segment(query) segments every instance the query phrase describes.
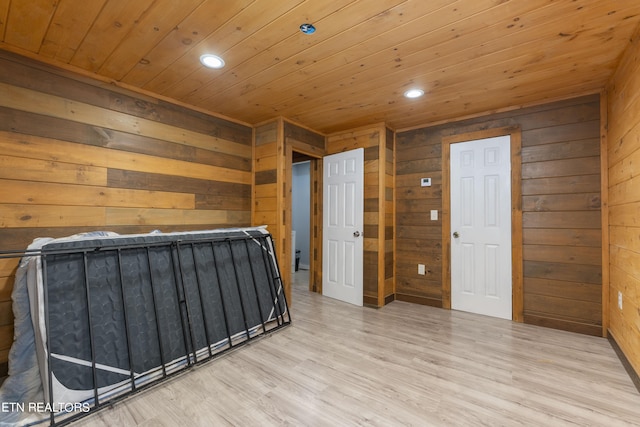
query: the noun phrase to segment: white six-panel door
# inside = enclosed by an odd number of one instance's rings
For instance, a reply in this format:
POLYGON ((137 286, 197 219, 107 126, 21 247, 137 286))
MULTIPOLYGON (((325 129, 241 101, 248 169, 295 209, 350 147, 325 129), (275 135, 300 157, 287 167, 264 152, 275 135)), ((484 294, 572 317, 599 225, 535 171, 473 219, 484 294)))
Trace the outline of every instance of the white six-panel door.
POLYGON ((453 309, 508 319, 512 319, 511 205, 511 177, 510 136, 491 138, 452 144, 450 148, 451 258, 451 305, 453 309))
POLYGON ((362 234, 364 218, 364 148, 354 150, 324 157, 323 202, 323 295, 361 306, 363 305, 363 238, 362 234))

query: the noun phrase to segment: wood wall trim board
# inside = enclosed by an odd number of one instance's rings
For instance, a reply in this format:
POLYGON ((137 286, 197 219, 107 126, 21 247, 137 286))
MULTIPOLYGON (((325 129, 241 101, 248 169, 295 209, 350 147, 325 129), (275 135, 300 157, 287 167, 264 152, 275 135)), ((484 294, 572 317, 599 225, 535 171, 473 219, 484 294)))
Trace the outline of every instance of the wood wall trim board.
POLYGON ((438 299, 426 297, 400 293, 395 293, 395 300, 400 301, 408 302, 416 304, 424 305, 441 308, 445 308, 442 301, 438 299))
POLYGON ((490 129, 444 136, 442 140, 442 172, 443 188, 442 195, 443 205, 441 218, 442 224, 442 242, 443 308, 451 309, 451 262, 450 249, 451 241, 450 218, 450 181, 449 177, 450 165, 450 145, 459 142, 509 135, 511 142, 511 195, 512 205, 511 209, 512 239, 512 320, 519 322, 523 322, 524 293, 523 288, 523 218, 521 189, 522 191, 521 131, 519 127, 510 126, 501 128, 490 129))
POLYGON ((380 306, 378 303, 378 299, 376 296, 364 295, 363 296, 363 302, 364 306, 372 308, 379 308, 380 306))
POLYGON ((523 177, 522 168, 522 142, 521 129, 510 129, 511 149, 511 189, 512 207, 511 211, 512 219, 512 304, 513 321, 523 322, 524 289, 523 262, 523 218, 522 195, 522 181, 523 177))
MULTIPOLYGON (((397 272, 400 273, 401 277, 397 282, 397 286, 400 291, 395 294, 401 294, 425 297, 441 301, 442 291, 440 272, 439 269, 430 273, 423 277, 416 275, 411 276, 407 274, 407 268, 398 266, 397 272)), ((415 266, 410 267, 411 272, 416 271, 415 266)))
POLYGON ((311 169, 310 180, 312 184, 311 207, 312 217, 311 232, 313 244, 311 248, 311 258, 313 261, 310 266, 310 279, 309 287, 311 291, 322 293, 323 285, 322 257, 323 249, 323 187, 322 183, 323 173, 323 162, 321 158, 311 162, 311 169))
POLYGON ((287 139, 287 144, 291 145, 292 149, 296 152, 302 154, 315 158, 319 158, 323 157, 325 150, 324 148, 319 148, 305 143, 297 140, 287 139))
POLYGON ((385 298, 384 305, 386 305, 396 300, 396 296, 395 293, 394 293, 387 295, 385 298))
POLYGON ((614 334, 609 330, 606 336, 609 342, 616 353, 621 362, 634 385, 640 394, 640 373, 636 371, 624 352, 619 345, 616 339, 614 334))
POLYGON ((284 278, 289 284, 285 286, 285 291, 288 301, 293 302, 291 296, 291 261, 294 257, 291 238, 293 229, 292 220, 293 216, 292 211, 292 166, 293 150, 290 144, 285 142, 286 126, 285 120, 281 118, 279 124, 278 132, 279 136, 278 149, 278 184, 278 188, 282 188, 281 197, 278 197, 278 212, 282 212, 281 232, 283 249, 282 256, 283 262, 280 264, 287 264, 284 268, 285 273, 284 278))
MULTIPOLYGON (((385 211, 386 177, 386 147, 387 143, 386 140, 387 134, 385 126, 381 124, 378 135, 378 159, 376 163, 376 171, 378 175, 378 191, 377 198, 379 215, 384 215, 385 211)), ((385 268, 386 264, 385 260, 386 252, 385 235, 386 219, 379 221, 378 228, 378 243, 377 247, 378 255, 378 271, 377 302, 378 307, 384 306, 385 295, 385 277, 386 279, 385 268)))
POLYGON ((582 334, 601 337, 602 335, 601 329, 603 328, 598 324, 589 324, 562 319, 549 318, 547 314, 540 315, 524 313, 524 323, 540 326, 563 330, 582 334))
POLYGON ((601 254, 602 276, 602 336, 607 338, 610 320, 610 257, 609 198, 610 200, 608 165, 609 165, 608 154, 608 111, 609 107, 607 90, 603 90, 600 95, 600 122, 601 126, 600 137, 600 166, 601 188, 601 229, 602 235, 601 254))

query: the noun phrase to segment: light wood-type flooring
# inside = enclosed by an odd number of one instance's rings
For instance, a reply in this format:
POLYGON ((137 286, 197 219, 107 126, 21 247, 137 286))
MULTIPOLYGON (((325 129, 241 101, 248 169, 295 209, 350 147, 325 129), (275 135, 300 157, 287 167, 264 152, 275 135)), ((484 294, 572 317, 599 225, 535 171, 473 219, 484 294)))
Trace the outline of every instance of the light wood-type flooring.
POLYGON ((640 396, 607 339, 576 334, 460 312, 445 310, 396 301, 380 309, 357 307, 307 292, 304 278, 294 284, 291 326, 196 368, 187 373, 74 423, 77 427, 120 426, 377 426, 611 426, 640 425, 640 396))

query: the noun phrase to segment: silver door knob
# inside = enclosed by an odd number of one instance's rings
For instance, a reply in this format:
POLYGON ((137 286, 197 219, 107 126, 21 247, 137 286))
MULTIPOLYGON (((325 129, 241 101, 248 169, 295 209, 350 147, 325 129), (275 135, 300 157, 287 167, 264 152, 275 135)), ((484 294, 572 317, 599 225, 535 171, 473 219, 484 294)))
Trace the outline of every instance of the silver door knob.
POLYGON ((357 238, 358 237, 360 236, 360 232, 359 231, 355 231, 353 234, 353 236, 357 238))
POLYGON ((455 238, 459 238, 459 234, 456 230, 454 233, 453 231, 453 237, 455 238))

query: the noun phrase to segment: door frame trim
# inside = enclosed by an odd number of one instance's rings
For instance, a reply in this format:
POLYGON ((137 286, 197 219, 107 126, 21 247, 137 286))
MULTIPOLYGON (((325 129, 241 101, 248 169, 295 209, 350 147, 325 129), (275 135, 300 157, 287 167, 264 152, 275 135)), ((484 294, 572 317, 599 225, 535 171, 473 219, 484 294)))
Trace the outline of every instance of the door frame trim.
POLYGON ((442 307, 451 310, 451 236, 450 213, 451 208, 450 187, 450 144, 503 136, 510 136, 511 164, 511 208, 512 283, 512 321, 523 322, 524 301, 523 286, 523 239, 522 216, 522 186, 521 129, 517 126, 510 126, 446 136, 442 138, 442 237, 442 307))
MULTIPOLYGON (((285 154, 286 185, 285 194, 292 195, 292 173, 293 161, 292 157, 294 152, 305 155, 310 157, 310 190, 309 247, 309 277, 308 290, 311 292, 317 292, 322 293, 322 209, 321 201, 322 197, 322 190, 317 187, 322 187, 322 159, 325 154, 319 154, 317 150, 311 149, 295 141, 287 141, 286 145, 285 154), (317 201, 319 196, 320 202, 317 201), (320 252, 320 256, 316 255, 320 252)), ((293 217, 293 202, 292 197, 288 197, 285 216, 292 219, 293 217)), ((293 228, 292 220, 286 224, 286 232, 289 236, 293 228)))

